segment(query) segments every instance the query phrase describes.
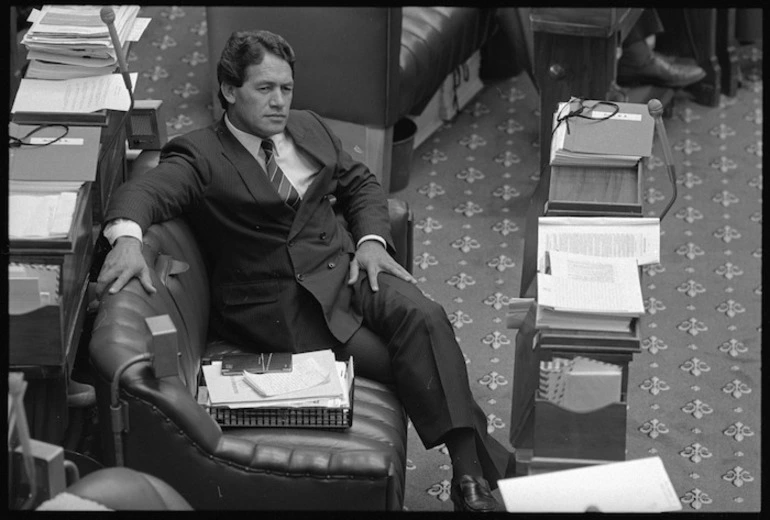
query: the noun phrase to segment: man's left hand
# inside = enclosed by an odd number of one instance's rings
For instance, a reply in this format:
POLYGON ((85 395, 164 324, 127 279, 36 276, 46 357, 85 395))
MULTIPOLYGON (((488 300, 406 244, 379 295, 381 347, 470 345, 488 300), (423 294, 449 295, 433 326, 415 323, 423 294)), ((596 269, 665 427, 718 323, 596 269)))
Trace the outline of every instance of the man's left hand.
POLYGON ((417 280, 390 255, 382 244, 375 240, 367 240, 360 244, 350 265, 349 285, 355 283, 358 279, 360 269, 364 269, 367 274, 371 288, 374 292, 378 292, 378 285, 377 276, 379 272, 385 272, 390 273, 409 282, 417 284, 417 280))

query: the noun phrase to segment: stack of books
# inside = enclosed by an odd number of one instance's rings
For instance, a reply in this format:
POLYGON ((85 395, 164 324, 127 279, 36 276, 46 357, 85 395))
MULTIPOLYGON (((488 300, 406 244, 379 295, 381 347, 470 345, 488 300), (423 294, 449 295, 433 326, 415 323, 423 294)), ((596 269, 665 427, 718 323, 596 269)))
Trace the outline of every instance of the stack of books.
POLYGON ((581 356, 570 359, 557 357, 547 361, 541 361, 538 393, 538 397, 558 405, 563 408, 575 412, 588 412, 621 401, 622 368, 616 365, 581 356))
POLYGON ((581 216, 642 216, 642 159, 651 155, 654 130, 654 122, 646 105, 633 103, 611 103, 592 100, 580 100, 560 104, 553 117, 553 131, 550 155, 550 181, 546 212, 552 216, 562 215, 581 216))
MULTIPOLYGON (((30 17, 32 25, 23 38, 21 43, 27 46, 29 63, 25 77, 32 79, 51 79, 58 80, 111 74, 117 66, 117 54, 110 38, 108 28, 101 19, 99 5, 44 5, 39 11, 35 10, 30 17)), ((128 42, 140 9, 139 5, 118 5, 113 7, 115 14, 114 25, 122 47, 128 42)))
POLYGON ((538 292, 535 324, 539 328, 604 331, 613 332, 631 332, 633 320, 645 314, 638 265, 635 258, 629 257, 612 258, 553 251, 546 251, 547 258, 545 271, 537 274, 538 292))
POLYGON ((25 144, 9 147, 9 238, 13 240, 63 238, 69 234, 76 208, 78 195, 85 183, 95 181, 100 135, 100 129, 96 127, 72 127, 54 126, 42 128, 32 125, 21 125, 11 122, 9 126, 9 136, 22 140, 25 144))
POLYGON ((552 137, 550 163, 554 166, 628 167, 637 164, 641 158, 651 156, 654 121, 645 104, 616 102, 619 110, 612 116, 614 106, 594 100, 585 100, 580 102, 560 103, 553 117, 554 132, 552 137), (567 114, 579 106, 585 107, 579 117, 575 116, 564 119, 567 114))
POLYGON ((353 387, 354 376, 352 358, 346 362, 336 362, 333 352, 329 349, 292 355, 291 370, 260 373, 245 371, 238 373, 226 372, 233 375, 223 375, 223 361, 216 360, 202 367, 206 386, 199 387, 198 402, 207 408, 214 419, 224 426, 246 426, 250 427, 273 426, 337 428, 349 427, 352 421, 353 387))

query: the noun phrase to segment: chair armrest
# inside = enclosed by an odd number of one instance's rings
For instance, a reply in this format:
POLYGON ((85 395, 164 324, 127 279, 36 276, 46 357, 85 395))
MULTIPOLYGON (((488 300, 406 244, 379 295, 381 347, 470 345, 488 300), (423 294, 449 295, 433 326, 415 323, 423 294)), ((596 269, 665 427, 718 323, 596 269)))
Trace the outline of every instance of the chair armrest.
POLYGON ((388 201, 391 226, 391 233, 396 252, 394 256, 397 262, 411 274, 413 271, 413 231, 414 227, 413 214, 407 203, 399 199, 389 198, 388 201))

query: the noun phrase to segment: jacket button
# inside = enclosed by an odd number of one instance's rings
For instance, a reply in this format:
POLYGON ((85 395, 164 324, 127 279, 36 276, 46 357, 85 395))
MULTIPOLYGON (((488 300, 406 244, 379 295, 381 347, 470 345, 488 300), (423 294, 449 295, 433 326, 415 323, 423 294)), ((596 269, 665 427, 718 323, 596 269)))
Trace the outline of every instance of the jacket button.
POLYGON ((327 233, 326 232, 322 232, 320 235, 320 239, 323 240, 325 240, 327 236, 327 233))
POLYGON ((288 245, 288 247, 293 247, 295 243, 294 240, 289 240, 288 245))
POLYGON ((329 262, 328 264, 328 268, 331 269, 332 269, 337 265, 333 262, 329 262))
POLYGON ((300 273, 296 275, 297 280, 301 282, 302 281, 304 280, 304 275, 300 273))

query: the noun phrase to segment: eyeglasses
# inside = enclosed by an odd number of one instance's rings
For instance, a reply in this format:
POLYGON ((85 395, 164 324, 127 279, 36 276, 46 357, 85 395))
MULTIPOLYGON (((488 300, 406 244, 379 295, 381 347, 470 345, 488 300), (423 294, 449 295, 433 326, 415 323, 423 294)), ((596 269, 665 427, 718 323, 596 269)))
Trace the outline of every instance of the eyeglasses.
POLYGON ((568 134, 570 133, 569 120, 575 117, 597 121, 603 121, 611 118, 619 112, 619 106, 615 103, 607 101, 597 101, 589 105, 585 99, 572 97, 562 108, 557 115, 557 123, 552 131, 552 135, 559 127, 563 122, 566 126, 566 130, 568 134), (608 109, 599 111, 596 109, 603 108, 608 109), (600 114, 595 114, 595 110, 600 114))
POLYGON ((39 125, 22 137, 18 137, 9 135, 9 148, 17 148, 23 146, 32 146, 39 147, 46 146, 58 142, 68 134, 69 128, 67 125, 57 124, 47 124, 43 125, 39 125), (37 139, 41 142, 30 142, 38 132, 50 128, 55 129, 54 135, 44 136, 39 136, 37 139))

